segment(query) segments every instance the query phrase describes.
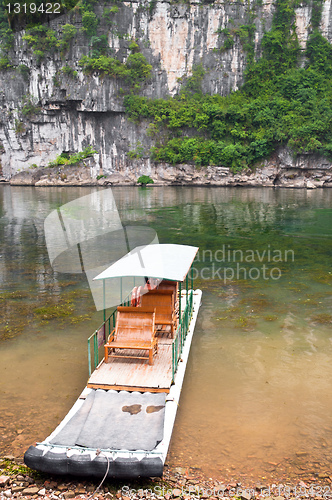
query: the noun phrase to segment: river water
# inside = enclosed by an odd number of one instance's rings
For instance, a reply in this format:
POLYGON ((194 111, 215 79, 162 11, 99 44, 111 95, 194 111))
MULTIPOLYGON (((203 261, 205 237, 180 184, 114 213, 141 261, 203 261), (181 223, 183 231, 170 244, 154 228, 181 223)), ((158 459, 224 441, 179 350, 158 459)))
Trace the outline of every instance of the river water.
MULTIPOLYGON (((241 480, 245 477, 275 481, 299 476, 304 479, 329 472, 332 455, 332 313, 332 190, 316 190, 174 187, 141 189, 133 187, 112 189, 123 225, 148 226, 156 231, 160 242, 196 245, 201 248, 195 263, 195 287, 203 289, 203 298, 192 346, 168 459, 168 464, 201 468, 209 477, 241 480)), ((81 196, 96 192, 99 188, 78 187, 56 188, 12 187, 2 184, 0 193, 0 452, 21 455, 29 445, 46 437, 63 418, 85 385, 88 377, 87 338, 101 322, 102 314, 96 311, 87 280, 83 274, 63 274, 52 269, 45 244, 44 220, 51 211, 81 196)))

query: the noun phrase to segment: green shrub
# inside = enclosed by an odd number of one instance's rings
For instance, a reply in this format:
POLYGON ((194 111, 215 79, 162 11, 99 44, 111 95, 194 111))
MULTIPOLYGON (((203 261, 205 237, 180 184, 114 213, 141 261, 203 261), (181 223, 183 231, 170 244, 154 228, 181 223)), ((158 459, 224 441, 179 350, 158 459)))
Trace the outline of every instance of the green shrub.
POLYGON ((95 13, 90 11, 87 11, 83 13, 82 17, 83 29, 87 35, 91 37, 92 36, 96 34, 98 23, 98 19, 95 13))
POLYGON ((193 75, 188 78, 187 78, 181 90, 181 93, 189 92, 194 93, 200 93, 202 90, 202 82, 206 72, 201 63, 197 65, 193 65, 192 74, 193 75))
POLYGON ((314 29, 318 29, 320 24, 323 5, 323 4, 321 0, 313 0, 312 5, 311 24, 312 28, 314 29))
POLYGON ((54 30, 50 29, 43 25, 39 25, 30 29, 27 34, 23 35, 23 40, 27 41, 33 50, 39 49, 37 50, 50 51, 55 49, 59 46, 59 42, 56 36, 56 32, 54 30))
POLYGON ((144 55, 140 53, 135 53, 129 55, 125 64, 126 67, 129 71, 128 78, 131 83, 137 82, 141 82, 148 78, 151 74, 152 66, 148 64, 146 59, 144 55))
POLYGON ((137 179, 137 183, 140 184, 141 184, 142 187, 146 187, 147 184, 153 184, 154 182, 150 177, 146 175, 142 175, 137 179))
POLYGON ((221 50, 225 51, 233 47, 234 45, 234 40, 233 36, 228 28, 223 28, 225 29, 219 29, 215 32, 223 36, 223 43, 221 47, 221 50))
POLYGON ((55 160, 51 161, 48 163, 48 167, 53 167, 61 165, 74 165, 91 156, 97 153, 98 152, 91 147, 92 146, 88 146, 82 151, 69 156, 69 154, 64 152, 59 155, 55 160))
POLYGON ((307 64, 307 68, 311 68, 328 77, 332 77, 332 48, 330 44, 321 34, 318 30, 314 30, 309 37, 307 44, 306 50, 307 64))
POLYGON ((144 149, 141 142, 139 141, 136 146, 134 150, 129 151, 127 154, 129 158, 134 159, 138 158, 142 158, 144 153, 144 149))
POLYGON ((66 65, 61 68, 61 72, 65 75, 73 79, 77 78, 78 74, 73 68, 68 65, 66 65))
POLYGON ((25 80, 28 80, 30 73, 30 69, 27 65, 23 64, 22 64, 17 67, 17 71, 22 75, 25 80))
POLYGON ((13 49, 14 45, 14 41, 15 37, 14 36, 14 32, 9 28, 5 28, 7 29, 2 29, 0 34, 1 40, 1 48, 5 50, 9 50, 13 49))
POLYGON ((149 14, 151 18, 152 18, 155 12, 155 11, 157 4, 157 0, 150 0, 149 3, 149 14))
POLYGON ((58 72, 52 77, 53 85, 56 87, 60 87, 61 85, 61 81, 60 81, 58 72))
POLYGON ((97 58, 101 56, 102 55, 107 55, 108 49, 109 51, 108 39, 106 35, 101 35, 100 37, 94 36, 92 36, 91 41, 91 57, 93 58, 97 58))
POLYGON ((97 73, 112 76, 112 77, 121 76, 125 77, 128 73, 126 69, 125 65, 118 60, 114 58, 103 55, 95 58, 84 56, 80 59, 79 64, 83 69, 83 73, 88 74, 97 73))
POLYGON ((119 10, 118 6, 114 5, 110 8, 105 8, 102 16, 110 25, 113 21, 114 14, 116 14, 119 10))
POLYGON ((17 119, 15 119, 15 131, 16 135, 22 135, 26 130, 25 124, 21 121, 17 119))
POLYGON ((60 45, 60 43, 56 36, 56 32, 52 30, 43 25, 39 25, 32 28, 24 35, 23 35, 22 39, 26 41, 31 48, 36 59, 37 64, 40 64, 44 57, 46 52, 53 53, 60 45))
POLYGON ((133 85, 137 84, 139 85, 151 75, 152 66, 148 64, 145 57, 139 53, 134 54, 130 54, 126 62, 127 63, 122 63, 117 59, 103 55, 95 58, 86 56, 82 57, 78 64, 82 67, 85 74, 90 74, 97 73, 114 77, 124 78, 129 83, 133 85))
POLYGON ((5 71, 9 70, 13 68, 13 66, 11 62, 7 56, 3 56, 1 57, 0 58, 0 71, 5 71))
POLYGON ((139 49, 139 48, 138 44, 134 41, 132 41, 129 45, 129 49, 134 52, 138 51, 139 49))
POLYGON ((61 29, 62 33, 62 40, 66 42, 68 42, 77 35, 77 31, 76 27, 71 24, 70 24, 66 23, 68 24, 63 25, 61 29))
POLYGON ((33 52, 33 53, 36 58, 36 62, 38 66, 44 58, 45 56, 45 52, 41 50, 38 49, 33 52))
POLYGON ((61 27, 62 34, 61 41, 60 39, 59 46, 62 54, 63 53, 69 49, 70 41, 76 36, 77 32, 77 31, 76 27, 70 24, 66 24, 61 27))
POLYGON ((24 117, 29 118, 36 114, 40 113, 41 108, 35 103, 33 98, 30 96, 24 96, 22 102, 22 107, 21 112, 24 117))
POLYGON ((82 12, 83 13, 87 11, 93 12, 94 7, 98 0, 82 0, 79 2, 80 8, 80 9, 82 12))

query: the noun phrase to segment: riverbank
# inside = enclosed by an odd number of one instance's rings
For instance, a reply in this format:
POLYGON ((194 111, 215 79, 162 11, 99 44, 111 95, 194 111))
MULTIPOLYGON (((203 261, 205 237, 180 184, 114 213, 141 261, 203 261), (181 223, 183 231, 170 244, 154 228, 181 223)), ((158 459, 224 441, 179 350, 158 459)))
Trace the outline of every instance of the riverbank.
POLYGON ((10 456, 0 459, 0 500, 11 498, 27 499, 31 498, 59 500, 73 498, 87 500, 93 497, 100 500, 105 499, 158 499, 165 498, 166 500, 177 499, 189 500, 194 498, 209 499, 223 499, 236 498, 242 500, 273 500, 282 500, 290 498, 306 498, 325 499, 331 496, 330 486, 332 478, 327 474, 319 474, 315 477, 291 479, 283 479, 282 483, 276 479, 269 485, 266 480, 256 481, 238 482, 234 479, 229 481, 222 479, 216 480, 212 478, 205 477, 199 468, 173 467, 166 466, 162 478, 153 478, 134 481, 107 481, 100 485, 101 481, 96 479, 91 481, 86 479, 52 476, 34 471, 26 467, 21 460, 10 456))
POLYGON ((83 163, 70 166, 66 166, 30 168, 14 174, 7 178, 3 177, 0 181, 7 181, 12 185, 26 185, 39 187, 50 186, 128 186, 137 185, 137 179, 142 175, 148 175, 154 180, 154 186, 165 186, 180 185, 232 187, 236 186, 251 187, 276 187, 313 189, 324 187, 332 187, 332 163, 325 158, 311 154, 299 154, 294 158, 288 150, 280 149, 275 156, 253 169, 244 169, 243 171, 234 173, 229 168, 218 166, 197 167, 191 164, 172 165, 164 163, 152 163, 149 158, 128 160, 119 163, 115 171, 107 172, 100 167, 99 155, 85 159, 83 163))

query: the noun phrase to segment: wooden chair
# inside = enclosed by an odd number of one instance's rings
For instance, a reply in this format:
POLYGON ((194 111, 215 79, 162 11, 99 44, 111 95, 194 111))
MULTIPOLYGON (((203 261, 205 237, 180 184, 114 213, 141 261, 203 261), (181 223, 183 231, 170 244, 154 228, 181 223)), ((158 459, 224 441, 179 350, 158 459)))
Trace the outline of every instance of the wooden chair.
POLYGON ((174 337, 174 331, 176 331, 177 324, 177 320, 176 315, 174 309, 174 294, 173 290, 166 290, 154 289, 142 295, 141 300, 142 307, 151 307, 155 308, 155 324, 162 327, 160 331, 166 331, 165 326, 170 326, 170 330, 172 338, 174 337))
POLYGON ((151 366, 153 363, 153 356, 157 351, 157 339, 155 336, 155 307, 127 307, 119 306, 117 309, 116 327, 111 333, 105 346, 105 362, 107 363, 109 355, 116 357, 122 357, 148 359, 151 366), (123 349, 128 351, 132 350, 137 351, 139 350, 148 351, 148 356, 135 355, 131 353, 123 354, 116 354, 115 349, 123 349))
POLYGON ((174 309, 176 313, 178 313, 179 299, 179 297, 178 282, 166 280, 162 280, 160 284, 158 286, 157 290, 172 290, 173 292, 174 309))

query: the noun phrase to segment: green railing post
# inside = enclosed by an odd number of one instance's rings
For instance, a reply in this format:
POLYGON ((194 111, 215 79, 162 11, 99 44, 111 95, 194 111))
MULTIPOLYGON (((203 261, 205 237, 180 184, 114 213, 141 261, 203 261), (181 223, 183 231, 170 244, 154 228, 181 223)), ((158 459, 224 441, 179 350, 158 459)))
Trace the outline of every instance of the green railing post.
POLYGON ((172 381, 174 381, 174 372, 175 374, 174 365, 174 357, 175 359, 174 350, 175 344, 173 341, 172 348, 172 381))
POLYGON ((186 305, 187 307, 188 299, 188 285, 189 287, 188 278, 188 274, 187 272, 186 279, 186 305))
POLYGON ((187 307, 185 312, 184 319, 184 324, 183 345, 185 340, 186 339, 187 333, 187 307))
POLYGON ((95 363, 94 370, 97 367, 98 363, 99 356, 98 355, 98 333, 96 330, 94 337, 94 365, 95 363))
POLYGON ((176 369, 177 369, 179 357, 179 335, 181 335, 181 328, 180 326, 179 333, 179 334, 176 339, 176 369))
POLYGON ((91 367, 91 352, 90 341, 90 337, 88 340, 88 361, 89 373, 89 377, 90 377, 92 372, 91 367))
POLYGON ((190 293, 188 293, 188 299, 182 315, 179 321, 178 327, 176 333, 172 346, 172 378, 174 378, 182 352, 185 341, 187 336, 192 315, 193 305, 193 290, 190 290, 190 293))
MULTIPOLYGON (((172 346, 172 377, 174 378, 182 352, 182 350, 187 334, 192 313, 193 305, 193 289, 188 295, 188 286, 186 292, 186 303, 182 316, 181 305, 182 282, 179 282, 179 321, 175 337, 172 346), (189 294, 189 300, 187 299, 189 294)), ((115 328, 116 322, 117 309, 115 309, 106 320, 105 319, 99 329, 94 332, 88 339, 88 358, 89 378, 92 373, 92 363, 91 340, 93 337, 93 347, 94 351, 93 353, 94 369, 99 365, 98 332, 104 327, 104 343, 106 343, 108 336, 106 336, 107 324, 108 321, 108 331, 110 336, 112 327, 111 324, 111 317, 113 324, 113 329, 115 328)), ((104 316, 106 313, 106 309, 104 309, 104 316)), ((186 277, 186 283, 188 285, 188 281, 186 277)), ((127 301, 129 304, 129 297, 127 301)))

